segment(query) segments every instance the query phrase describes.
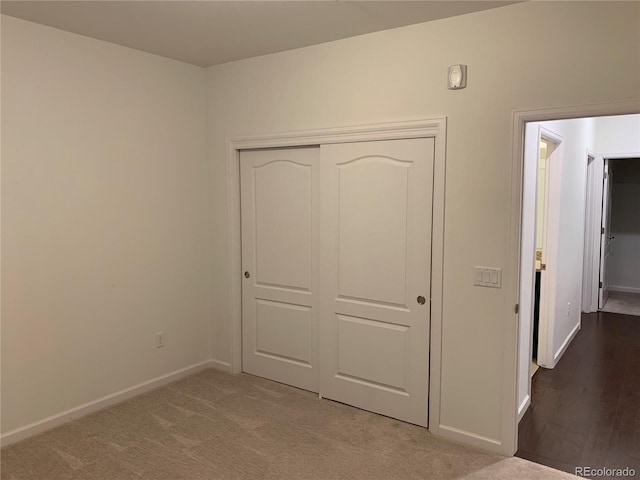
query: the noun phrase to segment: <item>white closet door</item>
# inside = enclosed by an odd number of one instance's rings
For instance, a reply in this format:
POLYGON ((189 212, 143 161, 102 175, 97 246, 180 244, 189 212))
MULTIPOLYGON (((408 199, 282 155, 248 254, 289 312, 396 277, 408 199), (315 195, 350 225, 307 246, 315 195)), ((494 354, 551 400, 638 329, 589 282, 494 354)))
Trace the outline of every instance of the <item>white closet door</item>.
POLYGON ((428 396, 432 200, 434 139, 410 139, 327 145, 321 145, 321 181, 322 189, 320 266, 320 392, 322 396, 419 425, 427 426, 428 396))
POLYGON ((241 179, 242 255, 243 272, 243 371, 311 391, 318 392, 317 308, 318 288, 318 218, 319 198, 318 177, 319 147, 270 150, 243 151, 240 155, 241 179))

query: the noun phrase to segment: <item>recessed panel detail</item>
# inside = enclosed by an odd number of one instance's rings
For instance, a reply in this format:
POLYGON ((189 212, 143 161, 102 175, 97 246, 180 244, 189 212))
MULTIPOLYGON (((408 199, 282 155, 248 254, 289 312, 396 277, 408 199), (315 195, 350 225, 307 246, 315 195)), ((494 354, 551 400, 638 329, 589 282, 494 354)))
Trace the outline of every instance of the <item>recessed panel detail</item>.
POLYGON ((352 377, 359 381, 369 383, 373 386, 382 386, 397 390, 406 391, 407 356, 410 352, 408 346, 408 327, 373 320, 341 315, 337 315, 338 329, 338 369, 337 374, 345 378, 352 377))
POLYGON ((255 206, 255 227, 256 283, 298 290, 311 290, 312 213, 312 200, 311 167, 286 160, 278 160, 254 168, 255 206))
POLYGON ((311 362, 312 312, 310 307, 257 299, 256 304, 256 352, 308 364, 311 362))
POLYGON ((369 300, 397 306, 406 305, 406 281, 408 201, 410 163, 384 157, 365 157, 339 165, 339 213, 338 297, 369 300))

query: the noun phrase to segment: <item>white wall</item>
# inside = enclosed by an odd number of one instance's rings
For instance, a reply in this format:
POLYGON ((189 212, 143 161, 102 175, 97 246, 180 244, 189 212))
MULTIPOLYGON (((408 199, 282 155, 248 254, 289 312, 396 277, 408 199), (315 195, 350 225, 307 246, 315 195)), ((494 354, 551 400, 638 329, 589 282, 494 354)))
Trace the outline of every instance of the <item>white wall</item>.
POLYGON ((632 152, 636 154, 640 151, 640 115, 628 115, 601 117, 595 119, 595 143, 594 147, 597 153, 604 154, 623 154, 632 152))
POLYGON ((193 66, 12 18, 2 17, 2 434, 118 391, 208 359, 210 355, 210 289, 207 241, 211 208, 207 196, 205 70, 193 66), (157 350, 154 344, 156 331, 165 331, 166 347, 157 350))
POLYGON ((627 292, 640 293, 640 217, 638 210, 640 203, 640 160, 613 160, 611 227, 611 235, 615 237, 611 243, 611 248, 609 268, 609 282, 611 290, 627 292))
POLYGON ((564 140, 561 145, 562 151, 560 158, 560 185, 556 191, 559 195, 555 202, 550 200, 550 209, 552 204, 560 207, 557 229, 558 235, 554 262, 555 288, 549 294, 551 309, 548 320, 553 324, 550 364, 545 366, 554 368, 580 324, 582 298, 582 276, 584 256, 584 240, 586 197, 587 149, 593 149, 595 132, 595 123, 593 119, 579 119, 553 122, 542 122, 543 127, 561 136, 564 140))
MULTIPOLYGON (((514 110, 585 104, 639 97, 640 48, 638 44, 640 3, 526 2, 484 12, 376 33, 278 54, 226 64, 209 69, 209 122, 214 224, 227 224, 226 138, 234 136, 441 116, 448 117, 445 224, 444 295, 440 433, 512 454, 512 422, 505 417, 516 401, 515 379, 504 375, 513 359, 506 356, 516 339, 504 337, 516 318, 504 312, 512 310, 517 298, 506 298, 505 290, 473 287, 473 265, 498 266, 509 272, 510 241, 510 207, 519 200, 511 191, 512 115, 514 110), (446 67, 458 63, 469 64, 468 88, 458 91, 446 90, 446 67), (540 69, 534 58, 546 58, 546 68, 540 69), (617 71, 628 72, 624 75, 612 75, 617 71)), ((229 321, 229 295, 228 228, 213 231, 215 258, 214 320, 212 340, 214 358, 223 362, 231 361, 231 331, 229 321)), ((503 278, 504 286, 518 281, 507 274, 503 278)), ((575 251, 565 261, 574 262, 575 251)))

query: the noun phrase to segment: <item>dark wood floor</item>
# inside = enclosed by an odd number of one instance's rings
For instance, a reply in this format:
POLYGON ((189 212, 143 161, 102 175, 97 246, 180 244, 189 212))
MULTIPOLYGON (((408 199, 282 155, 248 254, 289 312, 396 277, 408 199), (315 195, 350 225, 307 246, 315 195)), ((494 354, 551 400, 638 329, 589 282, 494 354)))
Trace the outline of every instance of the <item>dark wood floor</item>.
POLYGON ((640 478, 640 317, 602 312, 582 315, 582 328, 555 368, 551 370, 539 368, 532 381, 532 403, 519 425, 519 449, 516 456, 572 473, 576 466, 599 468, 633 468, 636 472, 636 478, 640 478))

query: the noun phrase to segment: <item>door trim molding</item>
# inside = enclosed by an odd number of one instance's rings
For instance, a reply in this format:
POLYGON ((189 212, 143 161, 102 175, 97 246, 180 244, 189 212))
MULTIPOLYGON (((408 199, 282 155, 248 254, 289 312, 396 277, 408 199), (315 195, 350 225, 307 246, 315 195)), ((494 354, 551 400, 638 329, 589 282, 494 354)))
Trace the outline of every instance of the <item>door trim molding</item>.
POLYGON ((228 279, 230 291, 229 306, 230 316, 230 339, 231 350, 230 369, 232 373, 240 373, 242 369, 242 308, 240 190, 240 174, 239 151, 248 149, 305 146, 366 141, 418 138, 434 138, 435 143, 432 232, 431 305, 429 398, 428 406, 429 430, 435 434, 439 433, 440 417, 441 357, 443 288, 444 230, 446 131, 446 117, 430 119, 424 119, 364 125, 235 137, 228 138, 226 144, 227 220, 229 225, 228 244, 228 279))
POLYGON ((513 306, 519 302, 520 278, 520 260, 522 217, 523 167, 525 123, 532 122, 615 115, 634 114, 640 113, 640 99, 636 98, 610 102, 536 109, 522 109, 513 111, 511 135, 512 141, 512 157, 509 165, 511 181, 508 194, 510 209, 508 214, 509 236, 508 266, 505 271, 506 278, 514 279, 505 285, 505 296, 503 324, 503 352, 502 427, 501 436, 503 440, 500 450, 503 454, 512 455, 517 451, 518 423, 518 399, 517 395, 518 373, 518 359, 519 320, 518 315, 514 313, 513 306))
POLYGON ((597 286, 595 268, 595 254, 594 247, 596 238, 595 233, 598 228, 595 217, 597 192, 597 176, 595 171, 597 167, 598 158, 598 154, 591 149, 586 149, 587 173, 587 182, 585 192, 585 219, 583 273, 582 312, 586 313, 597 312, 597 300, 594 305, 595 296, 598 291, 593 287, 597 286))

